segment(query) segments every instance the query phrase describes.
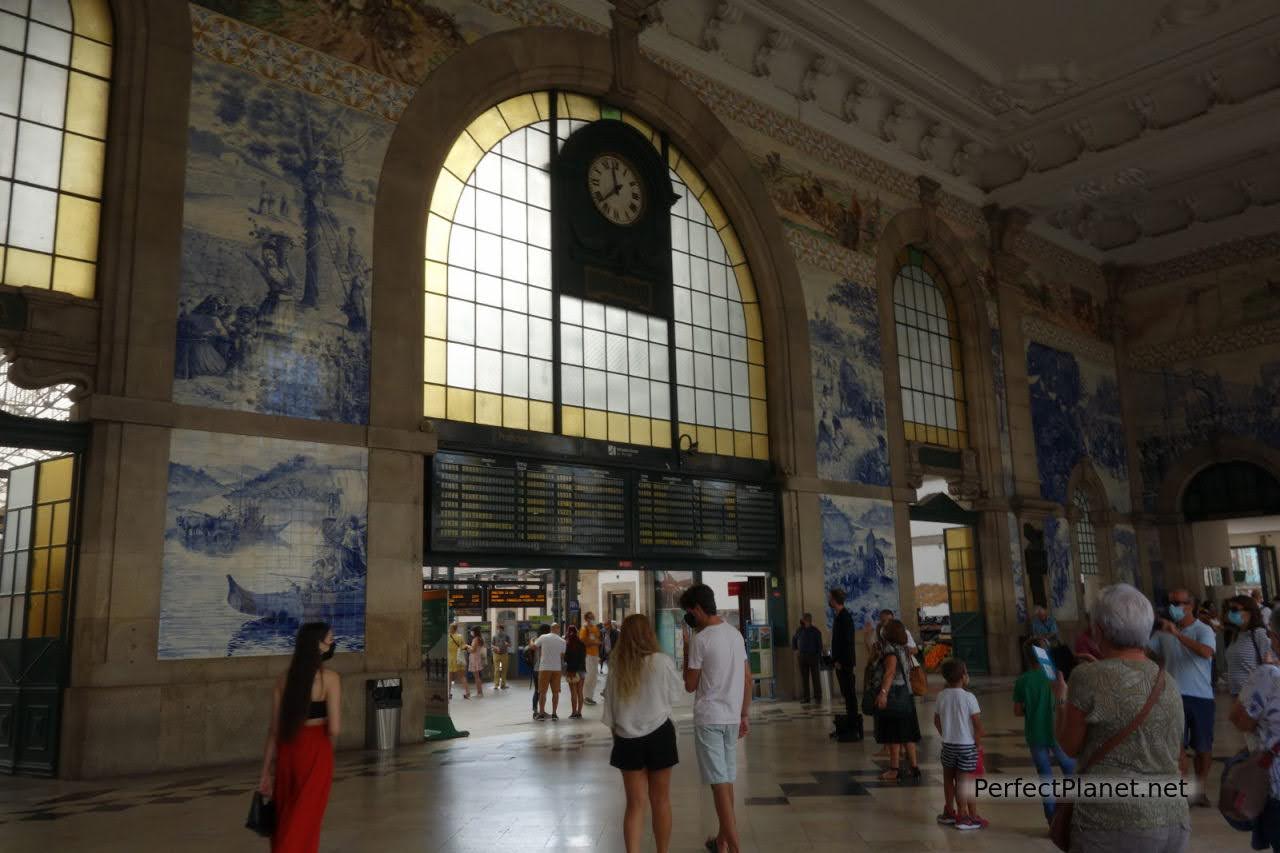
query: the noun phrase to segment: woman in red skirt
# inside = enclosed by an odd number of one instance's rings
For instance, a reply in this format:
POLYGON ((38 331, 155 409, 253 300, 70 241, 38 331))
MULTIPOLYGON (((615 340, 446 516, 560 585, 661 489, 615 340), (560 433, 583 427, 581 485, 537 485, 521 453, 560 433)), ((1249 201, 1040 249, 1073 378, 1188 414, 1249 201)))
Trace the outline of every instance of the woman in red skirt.
POLYGON ((332 658, 334 651, 334 637, 328 624, 318 622, 304 624, 299 630, 289 670, 275 685, 271 728, 268 736, 259 791, 274 800, 277 814, 277 827, 272 840, 272 853, 318 853, 321 825, 331 787, 334 763, 333 744, 339 734, 341 688, 338 674, 325 668, 323 662, 332 658))

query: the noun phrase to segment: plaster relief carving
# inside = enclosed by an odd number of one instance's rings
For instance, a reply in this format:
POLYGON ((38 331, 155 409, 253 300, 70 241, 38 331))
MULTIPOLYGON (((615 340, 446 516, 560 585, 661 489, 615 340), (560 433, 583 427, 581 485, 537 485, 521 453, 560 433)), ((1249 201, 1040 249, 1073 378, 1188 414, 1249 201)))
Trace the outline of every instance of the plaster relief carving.
POLYGON ((1172 0, 1161 8, 1158 16, 1152 27, 1153 34, 1160 34, 1171 30, 1189 26, 1222 10, 1225 4, 1222 0, 1172 0))
POLYGON ((779 30, 770 30, 756 52, 753 61, 752 73, 756 76, 767 78, 772 75, 772 61, 779 53, 784 53, 792 47, 793 40, 790 35, 779 30))
POLYGON ((963 176, 976 161, 980 157, 985 153, 985 149, 981 144, 974 142, 968 142, 958 148, 952 157, 951 165, 952 173, 958 176, 963 176))
POLYGON ((804 102, 810 102, 816 100, 817 94, 817 88, 821 79, 829 76, 835 71, 835 65, 827 56, 817 55, 812 61, 802 79, 800 88, 799 99, 804 102))
POLYGON ((721 37, 742 21, 743 13, 742 8, 730 2, 721 2, 716 5, 703 30, 700 41, 701 47, 708 52, 717 53, 721 50, 721 37))

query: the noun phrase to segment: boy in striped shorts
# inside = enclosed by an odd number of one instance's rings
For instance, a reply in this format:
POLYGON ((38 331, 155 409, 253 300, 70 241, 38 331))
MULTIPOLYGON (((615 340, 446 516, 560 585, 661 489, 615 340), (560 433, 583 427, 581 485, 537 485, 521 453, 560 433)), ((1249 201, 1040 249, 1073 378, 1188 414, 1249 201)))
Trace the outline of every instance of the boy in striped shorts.
POLYGON ((964 688, 968 685, 967 668, 962 661, 951 657, 942 664, 942 674, 947 686, 938 695, 934 723, 942 739, 941 763, 943 767, 945 806, 937 819, 940 824, 953 825, 958 830, 979 830, 988 827, 988 821, 976 813, 975 780, 981 740, 984 733, 980 718, 980 706, 975 696, 964 688))

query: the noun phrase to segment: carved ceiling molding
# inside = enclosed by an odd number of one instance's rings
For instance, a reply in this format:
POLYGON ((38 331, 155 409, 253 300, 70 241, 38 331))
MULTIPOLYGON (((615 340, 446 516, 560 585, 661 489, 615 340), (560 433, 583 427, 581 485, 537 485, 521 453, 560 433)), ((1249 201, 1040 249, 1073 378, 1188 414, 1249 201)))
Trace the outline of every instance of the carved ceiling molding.
POLYGON ((1274 344, 1280 337, 1280 321, 1272 321, 1241 325, 1222 333, 1182 339, 1136 348, 1126 352, 1126 363, 1128 367, 1140 370, 1159 370, 1168 366, 1274 344))
POLYGON ((797 261, 806 264, 835 273, 853 282, 875 287, 875 259, 864 253, 848 249, 827 238, 788 224, 784 223, 788 242, 797 261))
POLYGON ((1244 238, 1136 269, 1125 288, 1127 293, 1239 265, 1280 256, 1280 232, 1244 238))
POLYGON ((1114 348, 1103 341, 1062 328, 1033 315, 1023 315, 1021 323, 1022 330, 1027 342, 1034 341, 1071 353, 1080 358, 1114 368, 1116 361, 1114 348))

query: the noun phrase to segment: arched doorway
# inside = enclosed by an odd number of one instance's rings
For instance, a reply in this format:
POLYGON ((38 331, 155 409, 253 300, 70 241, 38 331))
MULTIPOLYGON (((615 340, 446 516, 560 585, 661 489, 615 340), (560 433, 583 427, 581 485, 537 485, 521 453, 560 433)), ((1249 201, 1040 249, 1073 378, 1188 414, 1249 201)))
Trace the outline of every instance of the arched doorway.
POLYGON ((1249 593, 1260 588, 1268 602, 1280 593, 1280 576, 1277 571, 1276 543, 1280 540, 1280 479, 1261 465, 1245 460, 1231 460, 1210 465, 1196 474, 1183 492, 1181 508, 1185 519, 1190 525, 1197 558, 1204 564, 1206 594, 1213 600, 1225 594, 1249 593), (1224 535, 1230 561, 1211 560, 1215 553, 1221 554, 1224 535))

